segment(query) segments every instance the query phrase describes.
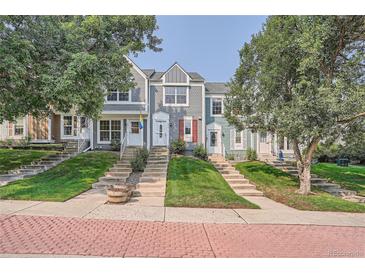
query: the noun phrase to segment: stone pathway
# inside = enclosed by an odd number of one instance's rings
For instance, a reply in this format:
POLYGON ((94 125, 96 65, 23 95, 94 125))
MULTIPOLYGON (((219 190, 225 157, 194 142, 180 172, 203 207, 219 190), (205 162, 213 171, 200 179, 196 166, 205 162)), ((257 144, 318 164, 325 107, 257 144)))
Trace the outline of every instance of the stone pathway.
POLYGON ((365 257, 365 228, 355 227, 320 226, 298 225, 256 225, 234 224, 199 224, 168 222, 122 221, 36 216, 16 216, 0 216, 0 252, 3 257, 25 254, 29 256, 30 254, 80 256, 138 257, 269 257, 365 257))
POLYGON ((214 166, 220 173, 226 181, 235 192, 237 194, 241 196, 263 196, 262 192, 257 190, 255 185, 250 183, 245 177, 241 174, 227 161, 220 155, 213 155, 208 157, 214 166))

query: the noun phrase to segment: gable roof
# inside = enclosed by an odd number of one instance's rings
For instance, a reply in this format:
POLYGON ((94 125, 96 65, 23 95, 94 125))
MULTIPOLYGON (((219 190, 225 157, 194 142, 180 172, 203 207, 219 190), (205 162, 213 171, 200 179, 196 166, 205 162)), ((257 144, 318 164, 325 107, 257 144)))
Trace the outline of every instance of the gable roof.
POLYGON ((207 95, 212 94, 224 94, 229 92, 229 88, 227 86, 225 82, 206 82, 205 85, 206 89, 206 93, 207 95))

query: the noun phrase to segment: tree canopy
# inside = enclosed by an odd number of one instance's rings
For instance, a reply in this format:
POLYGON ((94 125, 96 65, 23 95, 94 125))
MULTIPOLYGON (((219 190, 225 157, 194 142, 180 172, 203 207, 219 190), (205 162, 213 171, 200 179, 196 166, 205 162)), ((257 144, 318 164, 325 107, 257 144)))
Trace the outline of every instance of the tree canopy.
POLYGON ((72 109, 89 117, 97 117, 102 109, 104 97, 110 89, 128 90, 134 86, 129 64, 124 55, 141 53, 147 48, 156 51, 162 50, 158 46, 162 41, 153 34, 157 28, 155 16, 0 16, 0 123, 4 120, 12 120, 30 113, 38 118, 47 115, 52 111, 68 112, 72 109))
POLYGON ((328 138, 341 135, 353 135, 365 130, 362 121, 365 114, 365 16, 273 16, 268 18, 262 30, 252 37, 251 41, 240 50, 240 64, 230 84, 230 92, 227 96, 225 106, 225 115, 229 122, 239 128, 247 127, 254 130, 274 132, 283 136, 287 136, 292 142, 298 163, 302 193, 310 193, 310 163, 314 152, 319 142, 328 138))

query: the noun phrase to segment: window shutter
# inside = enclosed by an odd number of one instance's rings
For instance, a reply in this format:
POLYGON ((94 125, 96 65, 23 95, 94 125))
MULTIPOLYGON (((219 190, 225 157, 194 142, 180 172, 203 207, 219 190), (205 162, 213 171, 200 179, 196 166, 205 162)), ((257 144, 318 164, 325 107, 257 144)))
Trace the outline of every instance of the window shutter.
POLYGON ((179 120, 179 138, 180 140, 184 140, 184 120, 179 120))
POLYGON ((193 120, 192 124, 193 123, 192 127, 193 125, 192 132, 192 139, 193 143, 197 143, 198 141, 198 128, 197 123, 198 125, 197 121, 198 122, 197 120, 193 120))

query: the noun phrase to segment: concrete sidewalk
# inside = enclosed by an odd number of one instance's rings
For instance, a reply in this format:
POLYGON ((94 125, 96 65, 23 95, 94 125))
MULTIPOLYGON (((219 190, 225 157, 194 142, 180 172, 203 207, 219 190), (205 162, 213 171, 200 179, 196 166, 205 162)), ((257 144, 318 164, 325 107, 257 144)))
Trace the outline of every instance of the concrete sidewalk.
POLYGON ((222 209, 200 208, 178 208, 164 207, 164 197, 155 197, 135 198, 130 202, 124 205, 115 205, 105 204, 106 198, 105 194, 97 190, 91 190, 65 202, 40 202, 0 200, 0 214, 5 215, 57 216, 62 217, 75 217, 89 219, 100 219, 142 221, 176 222, 193 223, 226 223, 249 224, 303 224, 324 225, 347 226, 360 226, 365 227, 365 213, 324 212, 297 210, 271 200, 265 197, 244 197, 248 200, 260 206, 262 209, 222 209))

